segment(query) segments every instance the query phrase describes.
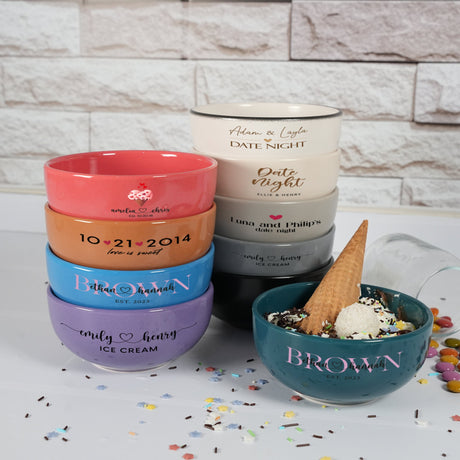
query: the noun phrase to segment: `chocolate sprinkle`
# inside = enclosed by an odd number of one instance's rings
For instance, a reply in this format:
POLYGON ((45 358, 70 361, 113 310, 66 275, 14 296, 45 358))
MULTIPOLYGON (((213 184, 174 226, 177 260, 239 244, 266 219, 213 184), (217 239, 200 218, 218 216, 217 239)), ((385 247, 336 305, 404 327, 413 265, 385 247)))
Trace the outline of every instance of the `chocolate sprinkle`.
POLYGON ((314 433, 313 437, 318 439, 322 439, 324 437, 320 435, 315 435, 314 433))
POLYGON ((297 444, 296 447, 301 447, 310 446, 310 444, 308 443, 304 443, 302 444, 297 444))
POLYGON ((40 399, 39 397, 37 401, 42 401, 45 397, 46 396, 41 396, 40 399))

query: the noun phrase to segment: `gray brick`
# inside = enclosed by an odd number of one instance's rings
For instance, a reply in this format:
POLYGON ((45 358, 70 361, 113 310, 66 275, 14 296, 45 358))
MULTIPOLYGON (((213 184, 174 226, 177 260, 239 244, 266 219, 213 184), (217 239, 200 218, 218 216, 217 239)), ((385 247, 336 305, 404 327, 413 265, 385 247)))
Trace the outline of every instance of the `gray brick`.
POLYGON ((367 61, 440 61, 451 62, 460 60, 460 37, 458 33, 460 10, 460 3, 455 1, 308 1, 292 3, 292 38, 291 55, 292 59, 367 61))

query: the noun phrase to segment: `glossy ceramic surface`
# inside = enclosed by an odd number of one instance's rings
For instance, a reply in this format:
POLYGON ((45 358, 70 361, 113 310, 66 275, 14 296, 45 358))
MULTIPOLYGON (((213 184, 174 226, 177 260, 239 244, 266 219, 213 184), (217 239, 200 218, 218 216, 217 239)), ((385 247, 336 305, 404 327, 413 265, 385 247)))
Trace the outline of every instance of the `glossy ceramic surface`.
POLYGON ((400 311, 403 318, 413 323, 417 327, 416 331, 396 337, 371 340, 340 340, 302 334, 284 329, 268 322, 264 317, 265 313, 278 312, 294 307, 303 307, 316 288, 317 283, 299 283, 279 287, 263 293, 253 302, 253 328, 255 344, 263 363, 277 379, 293 390, 316 402, 323 404, 345 405, 365 403, 394 392, 411 380, 424 362, 430 341, 433 318, 430 310, 416 299, 399 292, 369 285, 361 285, 362 295, 375 298, 382 298, 387 306, 394 312, 400 311))
POLYGON ((204 213, 176 219, 145 221, 112 221, 73 217, 56 212, 47 205, 45 207, 45 217, 47 233, 50 247, 57 256, 69 262, 89 267, 113 270, 148 270, 185 264, 204 256, 210 247, 214 231, 216 207, 214 203, 211 208, 204 213))
POLYGON ((143 150, 127 150, 125 151, 110 151, 90 152, 63 156, 51 159, 44 166, 45 185, 49 204, 55 211, 72 216, 99 219, 135 221, 139 220, 172 219, 202 213, 211 207, 216 186, 217 164, 212 158, 192 153, 143 150))
POLYGON ((342 112, 335 108, 317 105, 280 103, 229 103, 227 104, 212 104, 195 107, 191 110, 191 126, 193 145, 196 150, 217 156, 236 156, 242 158, 254 157, 295 158, 313 154, 320 154, 332 152, 338 148, 341 126, 342 112))
POLYGON ((160 308, 188 301, 200 296, 206 291, 209 285, 212 271, 214 254, 214 244, 204 256, 190 263, 156 270, 129 270, 131 271, 97 269, 70 263, 56 256, 47 244, 46 251, 46 259, 49 281, 55 295, 70 303, 93 308, 118 309, 123 310, 160 308))
POLYGON ((335 231, 335 225, 325 235, 309 240, 291 243, 261 243, 228 238, 215 234, 213 239, 216 250, 214 261, 214 270, 224 272, 243 275, 264 276, 287 276, 314 271, 327 264, 332 255, 335 231))
POLYGON ((139 371, 157 367, 173 360, 192 348, 199 340, 207 329, 211 315, 213 294, 213 287, 211 284, 207 291, 201 296, 191 301, 164 308, 132 310, 118 310, 96 309, 78 306, 65 302, 54 295, 48 287, 48 304, 51 321, 56 334, 64 345, 77 356, 100 367, 118 371, 139 371))
POLYGON ((312 155, 297 159, 287 158, 258 158, 216 157, 218 161, 218 173, 216 191, 216 195, 220 196, 250 200, 278 202, 283 201, 303 201, 318 198, 332 193, 336 186, 339 173, 340 157, 340 149, 330 153, 322 155, 312 155))
POLYGON ((320 281, 332 265, 334 260, 331 258, 324 266, 312 271, 290 276, 279 276, 241 275, 222 272, 214 271, 211 278, 215 289, 214 300, 213 314, 233 326, 244 329, 252 329, 252 304, 257 296, 270 289, 288 284, 309 281, 320 281))
POLYGON ((282 243, 301 242, 314 239, 326 234, 331 229, 336 215, 338 199, 338 190, 336 187, 332 192, 324 196, 309 200, 299 201, 281 201, 277 202, 256 200, 246 200, 228 197, 214 196, 217 207, 215 233, 225 237, 248 241, 268 243, 282 243))

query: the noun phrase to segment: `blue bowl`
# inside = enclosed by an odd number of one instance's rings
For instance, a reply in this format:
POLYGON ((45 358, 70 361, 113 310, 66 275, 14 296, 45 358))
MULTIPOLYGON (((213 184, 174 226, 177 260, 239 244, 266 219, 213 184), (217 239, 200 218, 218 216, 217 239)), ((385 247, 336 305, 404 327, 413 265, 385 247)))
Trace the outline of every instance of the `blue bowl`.
POLYGON ((273 312, 280 312, 293 307, 303 307, 316 288, 318 282, 307 282, 286 285, 272 289, 258 296, 253 303, 253 332, 256 347, 263 363, 278 380, 307 399, 323 404, 342 405, 366 403, 393 392, 400 388, 412 379, 424 362, 432 333, 433 317, 429 308, 415 298, 392 290, 370 285, 361 285, 362 295, 379 299, 394 312, 400 312, 403 319, 414 323, 416 330, 404 335, 381 339, 365 340, 346 340, 320 337, 291 331, 269 323, 263 315, 273 312))
POLYGON ((46 259, 49 281, 55 295, 64 301, 86 307, 106 309, 148 309, 164 307, 190 301, 200 296, 207 290, 210 283, 214 254, 214 247, 212 243, 209 250, 203 257, 186 264, 161 269, 149 270, 135 270, 127 271, 99 269, 77 265, 62 259, 55 255, 47 243, 46 250, 46 259))

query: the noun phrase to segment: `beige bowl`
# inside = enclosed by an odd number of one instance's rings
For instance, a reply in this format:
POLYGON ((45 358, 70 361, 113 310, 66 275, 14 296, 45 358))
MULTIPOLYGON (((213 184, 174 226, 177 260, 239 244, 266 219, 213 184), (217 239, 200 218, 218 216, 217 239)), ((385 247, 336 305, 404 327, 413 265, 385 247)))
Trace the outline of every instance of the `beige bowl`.
POLYGON ((220 158, 216 157, 218 164, 216 195, 247 200, 270 201, 302 201, 322 197, 332 192, 336 186, 339 173, 340 161, 340 149, 328 154, 311 155, 296 159, 276 158, 243 158, 232 157, 220 158))
POLYGON ((306 155, 328 153, 338 149, 341 126, 342 113, 339 109, 318 105, 281 103, 229 103, 227 104, 211 104, 194 107, 191 111, 191 125, 193 145, 196 150, 215 156, 228 155, 242 157, 276 158, 285 157, 301 157, 306 155))

